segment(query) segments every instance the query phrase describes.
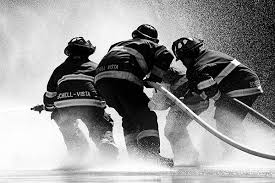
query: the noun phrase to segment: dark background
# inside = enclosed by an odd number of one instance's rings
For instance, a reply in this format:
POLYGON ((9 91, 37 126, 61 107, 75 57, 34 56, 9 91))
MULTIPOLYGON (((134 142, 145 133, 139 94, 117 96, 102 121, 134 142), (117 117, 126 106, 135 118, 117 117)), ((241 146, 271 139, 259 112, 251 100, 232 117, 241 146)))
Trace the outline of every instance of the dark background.
POLYGON ((271 0, 210 0, 183 1, 179 0, 164 3, 160 1, 155 2, 155 4, 151 2, 151 6, 155 8, 155 16, 161 16, 164 22, 170 22, 161 26, 167 26, 166 32, 170 39, 185 36, 194 36, 204 39, 206 47, 224 52, 231 55, 241 62, 248 66, 256 72, 260 78, 264 93, 256 102, 253 107, 273 121, 275 121, 275 45, 275 1, 271 0), (171 34, 172 30, 176 34, 171 34), (165 9, 171 11, 164 11, 165 9))

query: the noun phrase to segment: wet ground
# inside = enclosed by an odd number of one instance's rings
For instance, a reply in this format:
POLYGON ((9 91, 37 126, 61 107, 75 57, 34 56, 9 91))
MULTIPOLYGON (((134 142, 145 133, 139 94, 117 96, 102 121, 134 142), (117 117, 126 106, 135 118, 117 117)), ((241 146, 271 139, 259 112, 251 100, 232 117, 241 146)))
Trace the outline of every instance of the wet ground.
POLYGON ((111 171, 83 170, 30 170, 8 171, 1 171, 0 176, 0 183, 4 182, 15 183, 19 182, 30 183, 73 183, 78 182, 82 183, 86 182, 97 183, 101 183, 105 182, 112 183, 136 183, 140 182, 153 183, 212 183, 220 182, 225 183, 237 183, 241 182, 248 183, 275 183, 275 169, 247 169, 212 167, 182 167, 171 170, 143 172, 111 171))

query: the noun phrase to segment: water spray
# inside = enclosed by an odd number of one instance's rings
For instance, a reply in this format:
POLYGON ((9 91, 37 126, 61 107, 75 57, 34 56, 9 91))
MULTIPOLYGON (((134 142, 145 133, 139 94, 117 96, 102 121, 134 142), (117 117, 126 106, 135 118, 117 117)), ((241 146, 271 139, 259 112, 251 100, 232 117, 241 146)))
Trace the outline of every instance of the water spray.
POLYGON ((158 83, 151 82, 147 81, 148 85, 152 86, 152 87, 161 92, 167 97, 182 110, 188 114, 191 117, 201 126, 209 132, 221 140, 230 145, 242 151, 252 155, 267 159, 275 160, 275 155, 266 154, 261 152, 256 151, 244 145, 238 143, 224 135, 215 129, 213 128, 204 121, 190 109, 176 97, 170 92, 168 90, 158 83))
POLYGON ((251 113, 257 118, 261 121, 268 125, 270 127, 274 129, 275 129, 275 123, 270 120, 263 115, 247 105, 235 98, 230 98, 234 101, 243 107, 249 110, 250 114, 251 113))

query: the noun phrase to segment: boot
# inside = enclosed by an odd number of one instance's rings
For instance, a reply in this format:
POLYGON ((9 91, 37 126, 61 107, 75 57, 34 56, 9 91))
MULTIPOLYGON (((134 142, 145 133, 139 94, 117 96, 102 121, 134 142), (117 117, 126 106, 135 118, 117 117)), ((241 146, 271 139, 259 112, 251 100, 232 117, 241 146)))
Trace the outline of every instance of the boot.
POLYGON ((174 164, 172 159, 163 157, 159 154, 160 152, 160 141, 159 137, 152 136, 148 136, 140 139, 138 139, 138 145, 142 158, 146 161, 150 161, 156 164, 167 167, 173 167, 174 164))
POLYGON ((168 139, 170 143, 174 156, 174 160, 175 166, 198 166, 199 164, 199 154, 192 142, 188 133, 186 133, 186 135, 181 136, 171 139, 173 138, 168 139))
POLYGON ((168 158, 161 156, 158 152, 157 154, 153 154, 152 161, 153 162, 164 167, 166 167, 170 168, 174 166, 174 162, 172 158, 168 158))

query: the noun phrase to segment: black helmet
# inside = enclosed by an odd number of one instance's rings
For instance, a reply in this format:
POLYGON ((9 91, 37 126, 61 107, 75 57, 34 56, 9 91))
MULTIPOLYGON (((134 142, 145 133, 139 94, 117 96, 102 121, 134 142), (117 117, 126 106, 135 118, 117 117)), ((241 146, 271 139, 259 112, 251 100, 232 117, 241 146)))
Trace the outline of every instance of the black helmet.
POLYGON ((160 41, 156 38, 158 38, 158 33, 156 29, 152 26, 148 24, 143 24, 141 25, 137 28, 137 29, 132 32, 132 37, 135 38, 141 38, 150 40, 156 43, 157 43, 160 41))
POLYGON ((194 38, 190 38, 184 37, 173 42, 172 49, 173 52, 177 59, 177 60, 182 58, 181 57, 195 56, 194 55, 195 50, 203 45, 203 40, 198 39, 194 38))
POLYGON ((70 56, 74 55, 79 56, 88 56, 94 53, 96 48, 97 47, 93 46, 89 40, 86 41, 83 37, 75 37, 69 41, 67 46, 64 50, 65 55, 70 56))

